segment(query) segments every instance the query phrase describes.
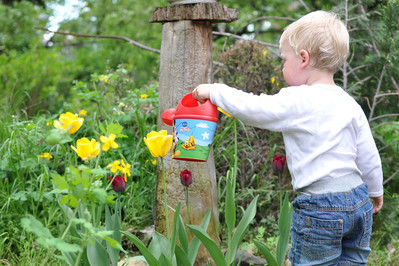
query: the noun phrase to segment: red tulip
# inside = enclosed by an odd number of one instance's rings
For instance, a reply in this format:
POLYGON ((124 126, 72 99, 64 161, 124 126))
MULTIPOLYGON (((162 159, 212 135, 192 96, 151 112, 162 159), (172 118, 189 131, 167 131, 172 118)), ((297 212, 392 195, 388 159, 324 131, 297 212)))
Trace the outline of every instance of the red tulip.
POLYGON ((114 181, 112 176, 109 176, 109 180, 112 181, 112 184, 111 184, 114 191, 118 193, 123 192, 125 191, 126 187, 126 183, 124 175, 121 176, 117 175, 116 177, 115 175, 114 181))
POLYGON ((286 158, 287 157, 283 156, 274 155, 273 160, 272 167, 275 172, 282 173, 284 170, 286 162, 286 158))
POLYGON ((186 186, 187 188, 192 182, 192 176, 191 171, 190 171, 186 169, 184 171, 180 172, 180 178, 182 185, 186 186))

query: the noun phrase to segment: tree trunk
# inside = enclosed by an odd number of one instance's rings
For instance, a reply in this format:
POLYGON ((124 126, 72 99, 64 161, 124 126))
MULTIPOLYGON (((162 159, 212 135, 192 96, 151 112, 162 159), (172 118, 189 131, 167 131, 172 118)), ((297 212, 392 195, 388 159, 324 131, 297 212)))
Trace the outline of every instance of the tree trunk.
MULTIPOLYGON (((166 109, 175 108, 183 96, 189 93, 198 85, 202 83, 210 83, 212 79, 212 31, 210 22, 196 22, 184 20, 176 22, 168 22, 163 25, 159 85, 159 117, 166 109)), ((178 202, 182 203, 181 215, 185 221, 187 208, 186 203, 185 188, 180 182, 180 172, 186 169, 192 171, 193 182, 189 187, 189 211, 190 219, 189 223, 199 225, 209 209, 212 214, 207 233, 219 244, 219 219, 217 203, 217 186, 213 154, 212 149, 207 162, 193 162, 173 160, 170 154, 164 158, 168 205, 175 209, 178 202)), ((163 200, 163 191, 161 167, 158 167, 158 174, 156 192, 156 211, 155 228, 159 232, 166 234, 166 224, 163 200)), ((209 258, 205 249, 201 248, 198 254, 197 261, 200 265, 205 265, 209 258)), ((172 127, 165 125, 160 118, 158 128, 167 130, 168 134, 172 134, 172 127)), ((173 225, 173 211, 169 211, 169 224, 173 225)))
MULTIPOLYGON (((220 3, 199 3, 186 5, 174 5, 155 9, 149 22, 159 22, 163 23, 160 63, 159 86, 159 101, 158 126, 159 130, 166 129, 169 134, 173 134, 172 127, 164 124, 160 118, 165 109, 175 108, 183 96, 191 92, 199 83, 212 83, 212 22, 230 22, 238 19, 238 10, 230 9, 220 3)), ((216 243, 220 245, 219 232, 219 218, 217 202, 217 186, 213 153, 211 148, 207 162, 196 162, 173 160, 171 154, 164 157, 166 184, 168 199, 168 205, 175 209, 178 203, 182 203, 181 215, 185 221, 187 210, 185 188, 180 182, 180 172, 186 169, 192 171, 193 182, 189 187, 189 224, 199 225, 207 212, 211 210, 211 219, 207 231, 209 235, 216 243)), ((166 224, 163 193, 163 181, 161 165, 158 163, 158 169, 156 186, 155 227, 157 231, 166 235, 166 224)), ((209 260, 212 264, 211 256, 202 245, 196 259, 196 265, 205 265, 209 260)), ((170 227, 173 223, 173 211, 171 210, 168 217, 170 227)), ((188 239, 192 238, 191 232, 188 239)))

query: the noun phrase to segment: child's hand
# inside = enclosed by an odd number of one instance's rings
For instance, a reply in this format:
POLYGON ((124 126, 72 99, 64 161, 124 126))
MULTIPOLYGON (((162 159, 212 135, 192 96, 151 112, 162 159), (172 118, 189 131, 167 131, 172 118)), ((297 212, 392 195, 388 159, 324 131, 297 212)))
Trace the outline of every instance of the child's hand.
POLYGON ((372 197, 374 203, 373 206, 374 204, 373 210, 373 214, 374 214, 381 210, 381 209, 383 205, 383 196, 379 196, 381 197, 372 197))
POLYGON ((200 102, 201 103, 205 103, 208 98, 209 100, 210 96, 210 84, 200 84, 193 90, 192 94, 194 99, 200 102))

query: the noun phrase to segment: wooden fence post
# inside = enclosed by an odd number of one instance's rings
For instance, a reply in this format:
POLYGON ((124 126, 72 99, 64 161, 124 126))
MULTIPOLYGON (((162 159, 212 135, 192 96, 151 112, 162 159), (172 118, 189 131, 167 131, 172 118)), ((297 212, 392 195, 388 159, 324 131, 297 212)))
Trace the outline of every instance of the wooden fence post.
MULTIPOLYGON (((156 22, 163 23, 159 78, 159 99, 158 130, 165 129, 172 135, 172 127, 165 125, 160 118, 161 114, 167 109, 176 107, 181 98, 192 91, 199 83, 212 83, 212 23, 221 22, 230 22, 238 19, 238 12, 219 3, 198 3, 184 5, 180 4, 164 7, 156 8, 149 22, 156 22)), ((190 224, 199 224, 210 208, 212 213, 211 219, 208 229, 208 234, 219 244, 219 218, 217 202, 217 186, 213 153, 211 149, 208 162, 190 162, 173 160, 171 154, 164 158, 168 199, 168 203, 173 209, 180 201, 182 205, 181 215, 186 218, 185 187, 180 184, 180 172, 186 169, 191 170, 193 177, 193 182, 189 189, 189 204, 190 224)), ((163 191, 161 167, 159 165, 157 174, 155 208, 155 227, 157 231, 166 234, 166 222, 163 201, 163 191)), ((198 254, 196 264, 205 265, 210 259, 208 252, 202 247, 198 254)), ((173 222, 173 212, 169 212, 170 226, 173 222)))

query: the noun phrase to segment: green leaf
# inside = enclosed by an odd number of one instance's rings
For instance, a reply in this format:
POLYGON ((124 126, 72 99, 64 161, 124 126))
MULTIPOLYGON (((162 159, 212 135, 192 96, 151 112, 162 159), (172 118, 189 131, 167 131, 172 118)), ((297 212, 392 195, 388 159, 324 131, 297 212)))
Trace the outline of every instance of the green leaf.
POLYGON ((9 162, 9 159, 7 158, 2 158, 4 159, 0 160, 0 169, 3 170, 7 170, 9 162))
POLYGON ((39 237, 48 238, 53 238, 53 237, 50 231, 45 227, 44 227, 42 223, 34 217, 30 215, 26 218, 22 218, 21 220, 21 224, 24 229, 28 232, 34 233, 35 234, 39 237))
POLYGON ((242 240, 247 229, 249 225, 255 216, 256 212, 256 208, 258 196, 256 196, 252 201, 245 212, 241 220, 238 225, 236 230, 232 238, 230 245, 228 245, 228 249, 227 254, 229 254, 229 256, 227 259, 227 263, 230 264, 234 261, 237 249, 242 240))
POLYGON ((186 252, 178 245, 177 245, 175 249, 175 253, 178 266, 179 265, 190 266, 194 265, 193 264, 190 260, 186 252))
POLYGON ((90 263, 90 265, 103 266, 107 266, 109 265, 108 258, 106 251, 103 245, 96 239, 95 240, 94 245, 87 245, 87 257, 90 263))
POLYGON ((38 164, 38 162, 36 158, 26 158, 22 161, 20 161, 20 167, 24 169, 34 169, 38 164))
MULTIPOLYGON (((100 237, 98 238, 104 239, 110 236, 111 234, 112 236, 113 231, 109 231, 103 230, 102 231, 98 231, 93 235, 98 237, 100 237)), ((90 223, 88 223, 92 226, 93 226, 94 231, 96 228, 90 223)))
POLYGON ((195 236, 199 238, 206 248, 210 254, 214 261, 216 265, 221 266, 225 266, 229 265, 225 262, 225 259, 219 247, 208 235, 201 227, 194 225, 190 225, 188 226, 195 236))
POLYGON ((64 252, 81 252, 82 250, 82 249, 79 245, 75 244, 71 244, 64 241, 63 239, 59 238, 54 238, 50 240, 49 239, 48 243, 57 248, 59 251, 64 252))
MULTIPOLYGON (((118 243, 118 245, 121 241, 120 224, 118 212, 118 200, 115 206, 115 212, 112 216, 111 214, 108 205, 105 205, 105 218, 106 228, 107 230, 111 230, 113 231, 112 236, 118 243)), ((119 247, 113 247, 107 240, 107 246, 109 253, 110 258, 113 265, 116 266, 118 262, 119 256, 119 247)))
POLYGON ((181 202, 179 202, 176 208, 174 216, 173 224, 173 228, 170 245, 170 251, 169 258, 171 258, 175 252, 175 249, 179 232, 179 225, 178 221, 180 217, 181 202))
POLYGON ((116 240, 108 236, 103 237, 101 238, 106 241, 106 244, 110 246, 111 248, 112 246, 112 249, 121 251, 125 252, 125 251, 120 243, 116 240))
POLYGON ((77 259, 77 254, 68 252, 62 252, 62 257, 65 258, 65 259, 70 266, 75 266, 75 262, 77 259))
POLYGON ((48 143, 53 145, 58 144, 63 144, 69 142, 70 142, 73 140, 69 134, 58 129, 52 129, 49 134, 46 138, 45 141, 48 143))
POLYGON ((280 212, 279 223, 278 221, 280 236, 277 245, 276 256, 277 264, 282 265, 285 260, 286 254, 288 247, 289 244, 290 230, 292 218, 293 209, 288 199, 288 192, 286 192, 282 208, 280 212))
POLYGON ((162 253, 158 261, 158 265, 167 266, 172 266, 172 264, 170 260, 168 260, 168 259, 164 253, 162 253))
POLYGON ((108 174, 108 170, 102 169, 91 169, 91 173, 95 175, 96 176, 106 176, 108 174))
POLYGON ((107 195, 108 196, 105 190, 101 188, 94 188, 91 193, 92 193, 92 194, 95 198, 96 199, 100 202, 105 204, 107 199, 107 195))
POLYGON ((59 205, 63 205, 68 204, 69 200, 69 196, 67 195, 63 195, 61 198, 59 203, 61 204, 59 205))
POLYGON ((46 248, 53 247, 57 248, 60 252, 79 252, 82 250, 80 246, 75 244, 70 244, 66 242, 60 238, 54 238, 49 230, 43 226, 43 224, 33 216, 29 216, 29 217, 21 219, 21 224, 24 229, 28 232, 34 233, 38 237, 37 242, 41 245, 46 248))
POLYGON ((14 193, 10 196, 12 200, 19 201, 26 201, 27 199, 26 195, 29 193, 26 191, 19 191, 15 193, 14 193))
POLYGON ((57 189, 61 190, 68 189, 69 187, 69 185, 64 176, 58 175, 60 174, 54 173, 52 171, 51 176, 52 177, 51 179, 52 183, 57 187, 57 189))
POLYGON ((231 235, 234 229, 236 220, 236 209, 235 204, 233 187, 230 178, 228 178, 226 184, 227 189, 226 190, 226 197, 225 208, 226 222, 228 230, 228 233, 231 235))
POLYGON ((187 255, 188 251, 188 239, 187 232, 185 229, 184 223, 182 218, 179 214, 179 218, 177 221, 179 228, 178 233, 179 231, 179 241, 181 246, 183 250, 187 255))
POLYGON ((276 260, 271 253, 267 246, 262 243, 258 241, 254 241, 255 245, 261 253, 265 258, 267 262, 268 265, 273 266, 278 266, 278 264, 276 260))
MULTIPOLYGON (((189 258, 191 263, 189 264, 193 265, 197 256, 198 251, 201 244, 201 243, 200 239, 196 236, 195 235, 190 243, 188 251, 189 258)), ((205 232, 206 232, 210 221, 211 215, 211 211, 210 209, 204 217, 200 225, 200 228, 205 232)))
POLYGON ((141 240, 132 234, 128 232, 122 231, 121 233, 127 237, 139 250, 142 255, 146 258, 146 260, 150 266, 157 266, 157 260, 148 248, 143 244, 141 240))
POLYGON ((155 257, 155 258, 159 259, 162 253, 163 254, 168 255, 169 253, 169 242, 167 238, 163 235, 155 231, 153 234, 151 242, 149 246, 149 249, 155 257))
POLYGON ((121 125, 114 123, 112 123, 107 126, 107 133, 108 135, 112 133, 116 135, 118 135, 123 131, 123 127, 121 125))

